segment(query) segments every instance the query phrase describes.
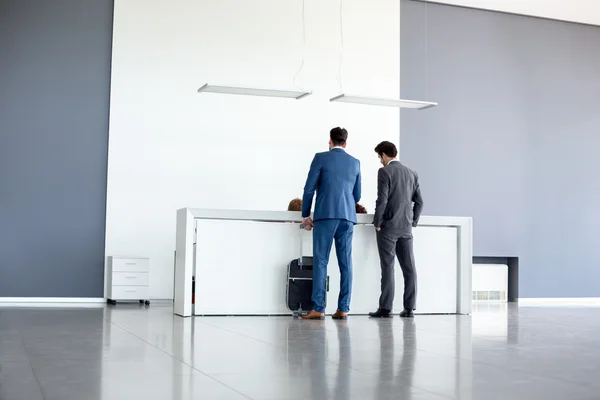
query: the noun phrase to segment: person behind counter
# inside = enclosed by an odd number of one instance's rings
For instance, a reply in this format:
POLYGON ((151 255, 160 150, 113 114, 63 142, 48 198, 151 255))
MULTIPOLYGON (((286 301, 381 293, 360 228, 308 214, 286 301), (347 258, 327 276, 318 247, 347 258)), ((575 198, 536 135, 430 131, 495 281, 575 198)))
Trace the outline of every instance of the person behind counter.
POLYGON ((368 213, 366 208, 360 204, 358 202, 356 205, 356 213, 359 214, 366 214, 368 213))
POLYGON ((298 198, 294 198, 296 199, 291 200, 288 206, 288 211, 292 211, 301 212, 302 210, 302 199, 298 198))
MULTIPOLYGON (((295 211, 297 212, 302 211, 302 199, 298 198, 294 198, 296 199, 291 200, 288 206, 288 211, 295 211)), ((359 214, 366 214, 368 213, 366 208, 362 205, 358 203, 357 203, 355 207, 356 209, 356 213, 359 214)))

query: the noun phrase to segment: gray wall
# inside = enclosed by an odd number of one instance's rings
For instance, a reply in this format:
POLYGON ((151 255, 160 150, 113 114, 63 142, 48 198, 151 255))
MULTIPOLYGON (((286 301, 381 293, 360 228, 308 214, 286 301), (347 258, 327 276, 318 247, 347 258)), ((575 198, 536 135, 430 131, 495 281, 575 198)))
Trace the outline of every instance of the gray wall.
POLYGON ((474 216, 474 256, 518 256, 520 260, 520 297, 600 297, 600 178, 600 28, 493 12, 402 0, 401 7, 401 93, 403 97, 439 101, 439 107, 421 112, 403 110, 401 114, 401 159, 419 173, 424 196, 426 215, 474 216))
POLYGON ((103 268, 111 45, 113 0, 0 0, 0 297, 103 297, 103 268))

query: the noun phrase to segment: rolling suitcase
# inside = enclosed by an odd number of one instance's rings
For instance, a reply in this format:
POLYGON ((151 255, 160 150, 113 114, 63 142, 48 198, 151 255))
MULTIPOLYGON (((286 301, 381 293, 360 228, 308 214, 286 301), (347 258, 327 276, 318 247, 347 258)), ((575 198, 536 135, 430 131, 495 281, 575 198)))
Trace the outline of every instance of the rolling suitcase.
MULTIPOLYGON (((303 226, 300 227, 300 257, 291 261, 288 265, 286 292, 286 304, 288 309, 293 312, 293 317, 296 318, 301 314, 305 312, 310 312, 312 308, 312 299, 313 261, 313 257, 303 256, 303 245, 302 240, 303 226)), ((329 292, 329 276, 326 277, 326 292, 329 292)))

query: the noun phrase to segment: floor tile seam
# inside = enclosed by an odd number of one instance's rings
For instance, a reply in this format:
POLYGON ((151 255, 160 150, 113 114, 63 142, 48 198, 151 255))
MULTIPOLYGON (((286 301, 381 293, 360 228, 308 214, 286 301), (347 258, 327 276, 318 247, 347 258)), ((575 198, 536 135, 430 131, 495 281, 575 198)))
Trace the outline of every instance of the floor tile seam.
MULTIPOLYGON (((249 338, 258 342, 264 343, 272 347, 279 348, 286 348, 286 346, 273 343, 244 334, 233 330, 209 323, 210 322, 202 322, 205 324, 225 331, 231 333, 247 338, 249 338)), ((445 354, 432 352, 424 350, 415 349, 415 351, 423 351, 439 355, 446 356, 445 354)), ((364 338, 361 340, 367 340, 374 343, 378 341, 377 339, 364 338)), ((439 333, 446 336, 454 337, 458 337, 458 335, 451 334, 447 334, 439 333)), ((490 339, 481 339, 483 340, 494 343, 498 341, 490 339)), ((337 332, 337 329, 325 329, 329 332, 337 332)), ((455 356, 451 358, 456 358, 455 356)), ((399 326, 400 324, 396 325, 399 326)))
MULTIPOLYGON (((233 330, 209 323, 210 322, 202 322, 205 324, 218 329, 244 337, 276 347, 280 348, 281 346, 265 340, 261 339, 233 330)), ((328 328, 324 328, 328 332, 337 332, 337 327, 336 329, 328 328)), ((368 340, 374 342, 378 341, 375 339, 364 338, 361 340, 368 340)), ((451 334, 448 336, 457 336, 451 334)), ((297 321, 301 323, 303 321, 297 321)), ((334 323, 336 322, 338 321, 334 321, 334 323)))
MULTIPOLYGON (((579 385, 584 385, 580 383, 541 375, 533 374, 526 370, 521 370, 509 368, 505 368, 492 364, 478 362, 468 359, 461 358, 448 356, 440 353, 431 352, 422 350, 418 350, 421 352, 439 355, 454 359, 455 360, 469 361, 473 364, 483 365, 494 368, 498 370, 510 370, 516 372, 524 372, 528 374, 533 377, 545 379, 552 381, 572 384, 579 385)), ((432 391, 431 389, 425 388, 419 385, 410 384, 411 387, 440 397, 448 399, 459 399, 458 395, 456 396, 450 397, 440 392, 432 391)), ((374 376, 374 374, 370 374, 363 371, 350 368, 353 371, 374 376)), ((594 387, 585 385, 585 386, 594 389, 594 387)), ((471 389, 475 386, 471 385, 471 389)), ((476 367, 475 365, 472 367, 476 367)))
MULTIPOLYGON (((556 382, 572 384, 584 386, 591 388, 595 388, 593 385, 585 383, 577 382, 563 378, 551 376, 544 375, 537 373, 533 372, 529 369, 524 369, 512 367, 506 367, 500 366, 496 364, 492 364, 487 362, 477 361, 470 359, 462 357, 454 357, 456 359, 464 361, 468 361, 476 365, 491 367, 500 370, 517 372, 526 373, 533 377, 545 379, 556 382)), ((442 355, 444 354, 432 352, 426 351, 433 354, 442 355)))
MULTIPOLYGON (((426 393, 431 394, 444 399, 449 400, 453 400, 458 399, 458 397, 452 396, 448 396, 439 392, 436 392, 429 389, 414 385, 415 384, 410 384, 409 387, 426 393)), ((350 371, 361 375, 366 378, 373 377, 373 374, 368 373, 364 371, 356 369, 352 367, 346 367, 350 371)), ((329 364, 340 366, 342 364, 326 359, 325 362, 329 364)), ((239 373, 212 373, 215 375, 239 375, 239 373)))
POLYGON ((31 359, 27 350, 27 347, 25 343, 19 334, 19 338, 21 342, 25 352, 25 354, 27 357, 27 361, 31 370, 37 385, 39 391, 41 396, 42 396, 42 400, 45 400, 46 398, 44 391, 31 362, 31 359))
MULTIPOLYGON (((542 324, 542 326, 547 328, 552 327, 572 328, 573 324, 573 318, 570 323, 562 323, 561 320, 566 318, 557 318, 551 321, 546 320, 540 321, 541 317, 537 316, 533 318, 517 318, 517 321, 508 321, 511 322, 516 322, 518 326, 522 329, 531 326, 538 327, 542 324)), ((545 332, 549 330, 545 330, 545 332)))
POLYGON ((236 389, 235 389, 200 370, 194 366, 176 357, 168 352, 149 342, 143 338, 139 336, 125 328, 113 322, 109 321, 112 325, 128 333, 134 337, 138 339, 172 358, 191 368, 199 373, 204 376, 212 380, 222 386, 248 399, 252 400, 250 397, 236 389))
POLYGON ((280 347, 278 346, 265 340, 256 338, 243 333, 239 332, 226 328, 206 322, 203 322, 203 324, 231 333, 246 338, 275 347, 280 347))
MULTIPOLYGON (((255 338, 239 332, 217 325, 207 322, 203 322, 204 324, 233 333, 247 337, 255 340, 264 342, 270 345, 270 343, 261 339, 255 338)), ((450 333, 434 331, 423 329, 416 328, 415 331, 425 332, 434 334, 438 334, 444 336, 454 337, 458 337, 459 335, 455 333, 450 333)), ((336 329, 328 328, 324 328, 329 332, 337 332, 337 327, 336 329)), ((402 327, 402 324, 390 324, 393 326, 402 327)), ((493 339, 482 339, 485 340, 493 341, 493 339)), ((338 323, 338 321, 334 321, 334 323, 338 323)), ((374 338, 369 340, 375 340, 374 338)))
MULTIPOLYGON (((229 376, 234 375, 248 375, 247 373, 237 372, 202 372, 210 376, 215 375, 217 376, 221 375, 225 376, 225 375, 229 376)), ((353 368, 348 368, 350 371, 358 373, 366 376, 370 376, 369 375, 362 371, 351 369, 353 368)), ((339 366, 339 364, 331 361, 329 360, 325 360, 325 364, 330 364, 330 366, 339 366)), ((263 374, 261 375, 271 375, 273 374, 268 372, 263 374)))
POLYGON ((411 385, 411 387, 429 394, 431 394, 444 399, 449 400, 453 400, 460 399, 460 397, 456 396, 448 396, 448 395, 437 392, 417 386, 411 385))
MULTIPOLYGON (((528 370, 522 370, 517 368, 511 367, 506 368, 498 365, 474 360, 462 357, 449 356, 449 355, 433 351, 425 350, 416 350, 416 351, 438 355, 455 359, 460 359, 464 361, 469 361, 473 364, 484 365, 500 370, 509 370, 521 372, 525 372, 535 377, 561 382, 576 384, 582 384, 580 383, 559 378, 549 377, 532 373, 528 370)), ((280 348, 284 347, 259 339, 216 325, 203 321, 200 323, 247 338, 270 345, 274 347, 280 348)), ((113 322, 113 324, 134 336, 152 346, 158 348, 140 337, 113 322)), ((209 376, 209 375, 191 365, 188 364, 181 360, 177 360, 196 370, 202 374, 209 376)), ((479 340, 484 340, 490 342, 497 342, 497 340, 483 338, 479 340)), ((335 365, 338 365, 338 363, 328 360, 326 361, 335 365)), ((350 369, 363 374, 365 372, 350 368, 350 369)), ((173 358, 177 359, 170 354, 160 349, 159 349, 173 358)), ((332 328, 326 330, 336 332, 332 328)), ((457 335, 447 334, 450 336, 455 336, 457 335)), ((219 381, 222 385, 228 386, 219 381)), ((421 388, 416 388, 420 390, 425 390, 421 388)), ((581 385, 590 386, 587 384, 583 384, 581 385)))
MULTIPOLYGON (((453 356, 446 354, 438 352, 426 350, 419 350, 415 349, 410 351, 417 353, 423 353, 435 355, 444 357, 451 360, 459 360, 469 362, 475 367, 478 365, 482 366, 486 366, 494 368, 498 370, 502 370, 528 373, 530 375, 535 377, 571 383, 579 384, 579 383, 546 376, 542 375, 538 375, 527 370, 516 369, 510 367, 506 368, 498 365, 474 360, 469 358, 453 356)), ((365 371, 356 370, 359 372, 363 372, 365 371)))

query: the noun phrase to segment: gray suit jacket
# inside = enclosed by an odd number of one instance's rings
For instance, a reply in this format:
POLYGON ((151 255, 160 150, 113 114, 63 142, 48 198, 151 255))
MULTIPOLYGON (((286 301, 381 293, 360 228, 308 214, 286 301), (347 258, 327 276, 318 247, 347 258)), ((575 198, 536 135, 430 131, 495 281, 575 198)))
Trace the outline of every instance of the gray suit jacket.
POLYGON ((423 208, 423 200, 420 191, 417 174, 412 170, 397 161, 393 161, 378 171, 378 192, 374 220, 375 227, 380 227, 383 231, 388 232, 401 237, 412 237, 412 227, 416 227, 423 208))

